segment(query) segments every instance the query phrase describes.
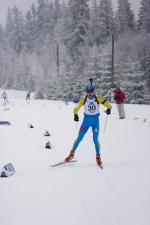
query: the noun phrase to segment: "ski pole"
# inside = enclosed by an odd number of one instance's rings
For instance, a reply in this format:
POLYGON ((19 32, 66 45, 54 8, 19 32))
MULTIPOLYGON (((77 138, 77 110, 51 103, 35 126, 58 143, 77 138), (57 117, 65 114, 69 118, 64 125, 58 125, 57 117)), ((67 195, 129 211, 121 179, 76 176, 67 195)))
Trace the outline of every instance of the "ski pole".
POLYGON ((89 80, 92 88, 92 85, 93 79, 91 78, 89 80))
POLYGON ((104 127, 103 134, 105 132, 107 123, 108 118, 108 114, 107 114, 104 127))

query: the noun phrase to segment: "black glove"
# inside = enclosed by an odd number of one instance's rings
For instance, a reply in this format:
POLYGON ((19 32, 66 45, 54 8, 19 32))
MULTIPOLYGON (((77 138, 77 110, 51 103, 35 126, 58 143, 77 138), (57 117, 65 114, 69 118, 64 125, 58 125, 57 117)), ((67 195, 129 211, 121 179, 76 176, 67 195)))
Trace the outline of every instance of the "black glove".
POLYGON ((109 108, 105 111, 107 115, 110 115, 111 113, 111 109, 109 108))
POLYGON ((79 120, 79 116, 76 114, 74 114, 74 121, 78 122, 79 120))
POLYGON ((121 98, 118 96, 114 96, 114 100, 117 100, 121 98))

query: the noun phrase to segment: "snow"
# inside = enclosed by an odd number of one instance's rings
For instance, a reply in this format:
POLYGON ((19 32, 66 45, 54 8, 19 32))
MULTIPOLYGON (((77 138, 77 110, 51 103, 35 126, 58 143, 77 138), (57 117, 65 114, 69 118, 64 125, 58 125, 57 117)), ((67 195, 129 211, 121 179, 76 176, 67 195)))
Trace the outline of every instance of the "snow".
POLYGON ((0 178, 0 224, 3 225, 97 225, 150 225, 150 203, 149 199, 150 195, 150 181, 149 177, 150 165, 150 143, 149 139, 150 127, 150 105, 125 105, 127 118, 119 121, 116 106, 112 104, 113 108, 112 113, 108 119, 105 132, 103 132, 106 118, 103 105, 101 111, 100 121, 101 129, 100 133, 101 153, 104 167, 103 171, 96 166, 95 159, 95 152, 90 129, 79 146, 75 158, 78 162, 53 168, 49 165, 62 160, 68 155, 77 134, 79 127, 82 121, 82 108, 79 114, 80 121, 77 125, 73 120, 73 110, 76 104, 72 103, 66 105, 60 101, 34 100, 33 95, 29 103, 25 99, 27 93, 7 90, 10 102, 6 107, 2 103, 2 99, 0 99, 0 120, 6 120, 11 122, 11 126, 0 125, 0 135, 1 139, 0 156, 0 167, 10 162, 14 165, 17 173, 7 178, 0 178), (50 141, 53 147, 52 149, 45 149, 46 141, 50 141), (45 130, 49 131, 52 136, 48 137, 44 136, 45 130), (31 124, 35 127, 31 130, 27 124, 31 124))

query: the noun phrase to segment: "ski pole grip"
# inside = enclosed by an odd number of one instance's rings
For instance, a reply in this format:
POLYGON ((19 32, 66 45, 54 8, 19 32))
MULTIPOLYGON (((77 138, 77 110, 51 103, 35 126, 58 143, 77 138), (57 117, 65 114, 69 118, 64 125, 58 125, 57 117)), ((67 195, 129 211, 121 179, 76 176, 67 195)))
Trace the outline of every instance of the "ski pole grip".
POLYGON ((93 79, 91 78, 89 80, 92 87, 92 85, 93 79))

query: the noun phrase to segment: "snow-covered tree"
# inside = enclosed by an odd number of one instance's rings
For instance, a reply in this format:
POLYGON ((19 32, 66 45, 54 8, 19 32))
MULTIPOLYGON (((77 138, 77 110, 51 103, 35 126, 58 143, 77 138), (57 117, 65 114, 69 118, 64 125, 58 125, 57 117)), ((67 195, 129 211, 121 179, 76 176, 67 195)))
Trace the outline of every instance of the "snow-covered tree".
POLYGON ((100 39, 99 34, 99 22, 98 13, 99 11, 98 4, 97 0, 95 0, 91 3, 93 3, 92 5, 90 17, 91 18, 89 22, 89 42, 91 46, 98 45, 99 45, 100 41, 98 40, 100 39))
POLYGON ((108 39, 108 38, 112 36, 113 28, 113 12, 112 7, 111 0, 101 0, 99 5, 98 8, 99 8, 98 12, 98 16, 99 28, 98 26, 99 34, 99 43, 107 43, 108 39))
POLYGON ((147 89, 148 93, 147 91, 147 95, 149 95, 149 97, 146 98, 150 100, 150 39, 150 35, 148 35, 144 38, 145 42, 144 40, 144 44, 145 45, 141 46, 140 57, 141 55, 140 60, 140 62, 142 70, 144 74, 144 78, 143 79, 145 80, 146 84, 145 89, 147 89))
POLYGON ((109 55, 105 55, 107 56, 103 56, 103 58, 101 62, 97 67, 97 70, 93 76, 93 77, 95 81, 96 87, 96 91, 98 95, 102 96, 105 100, 110 101, 111 101, 111 97, 110 93, 112 85, 112 80, 111 63, 111 56, 109 55))
POLYGON ((55 21, 54 20, 54 7, 52 1, 50 4, 48 0, 38 0, 38 3, 36 15, 36 46, 37 54, 42 54, 46 51, 48 51, 50 52, 51 45, 53 38, 53 33, 55 21))
POLYGON ((48 81, 46 88, 46 99, 53 100, 60 99, 61 97, 62 96, 57 93, 59 92, 57 86, 57 82, 55 80, 51 79, 52 80, 48 81))
POLYGON ((5 45, 4 34, 4 30, 0 24, 0 85, 4 82, 5 76, 5 45))
POLYGON ((139 32, 136 32, 136 25, 133 12, 130 5, 129 0, 118 0, 118 8, 115 18, 113 16, 112 4, 111 0, 93 0, 92 8, 89 0, 68 0, 67 4, 59 0, 49 1, 51 0, 37 0, 37 5, 32 4, 30 9, 26 13, 24 18, 22 13, 16 6, 9 8, 5 28, 0 27, 0 85, 4 87, 22 89, 20 90, 30 89, 35 90, 35 98, 41 98, 56 99, 60 98, 64 93, 68 96, 77 96, 84 92, 84 88, 87 83, 89 78, 93 78, 97 87, 97 93, 108 100, 110 100, 110 92, 112 84, 112 65, 111 50, 112 52, 111 39, 113 30, 115 34, 115 57, 114 78, 115 82, 121 85, 130 94, 130 98, 129 102, 146 103, 150 102, 150 68, 150 59, 149 14, 149 1, 142 0, 140 9, 138 22, 139 32), (138 61, 138 66, 133 67, 138 61), (146 87, 143 93, 143 86, 146 87))
POLYGON ((8 9, 8 14, 6 24, 6 36, 7 40, 10 45, 10 47, 14 49, 14 51, 18 54, 22 53, 21 52, 24 48, 24 20, 22 12, 16 7, 18 6, 14 6, 12 10, 10 9, 8 9))
POLYGON ((62 6, 59 2, 59 0, 56 0, 55 3, 54 11, 54 15, 55 25, 53 35, 53 39, 55 47, 55 64, 57 68, 57 76, 62 76, 62 73, 64 73, 65 64, 66 52, 64 44, 65 35, 66 35, 65 29, 66 13, 66 7, 65 2, 62 6))
POLYGON ((141 3, 140 10, 139 8, 138 21, 138 26, 140 31, 144 31, 148 33, 150 33, 150 0, 142 0, 141 3))
POLYGON ((109 45, 104 46, 106 47, 101 48, 101 54, 97 55, 96 58, 96 64, 95 61, 95 55, 92 55, 94 56, 90 58, 88 70, 89 77, 87 78, 93 78, 94 84, 94 85, 96 88, 96 93, 109 101, 111 100, 110 97, 110 93, 112 85, 112 74, 111 55, 111 49, 109 45))
POLYGON ((61 5, 59 0, 55 0, 54 5, 54 13, 55 23, 57 23, 59 18, 63 17, 62 16, 62 12, 61 5))
POLYGON ((76 67, 80 67, 80 69, 83 69, 85 65, 85 58, 88 40, 87 38, 88 26, 89 21, 90 17, 88 2, 88 0, 70 0, 68 6, 68 10, 67 12, 68 16, 66 19, 66 38, 65 43, 72 60, 73 63, 76 64, 76 67))
POLYGON ((32 10, 28 10, 25 17, 25 46, 27 51, 32 52, 33 52, 33 51, 35 47, 35 41, 37 37, 36 36, 36 31, 37 27, 36 22, 36 8, 34 4, 32 4, 31 9, 32 10))
POLYGON ((116 21, 116 25, 118 33, 121 34, 133 32, 135 32, 136 28, 136 24, 134 14, 132 8, 131 10, 131 5, 129 1, 130 0, 118 0, 118 7, 115 20, 116 21))
POLYGON ((141 104, 145 103, 145 98, 146 92, 145 87, 146 83, 144 79, 144 74, 141 68, 140 62, 136 62, 125 63, 123 68, 123 64, 122 66, 121 77, 122 79, 121 84, 126 94, 126 102, 129 103, 137 104, 141 104))

